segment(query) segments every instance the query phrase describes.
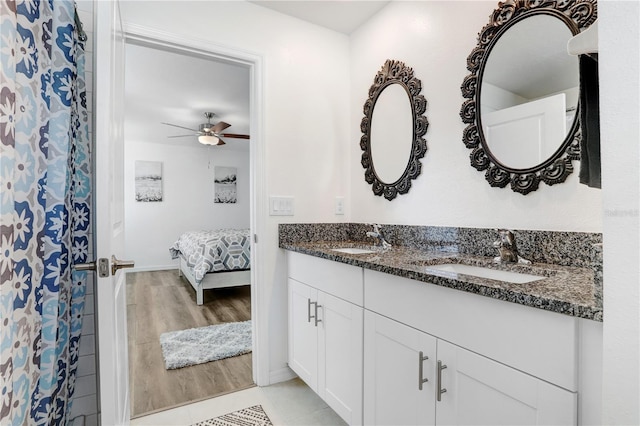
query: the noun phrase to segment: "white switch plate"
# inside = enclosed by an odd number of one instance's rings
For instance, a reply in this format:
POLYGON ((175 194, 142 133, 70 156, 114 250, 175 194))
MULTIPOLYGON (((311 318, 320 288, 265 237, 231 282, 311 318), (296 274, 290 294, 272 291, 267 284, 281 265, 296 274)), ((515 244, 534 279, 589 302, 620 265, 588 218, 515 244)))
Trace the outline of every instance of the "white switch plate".
POLYGON ((338 215, 344 215, 344 197, 338 195, 335 199, 335 214, 338 215))
POLYGON ((269 214, 272 216, 294 216, 294 197, 286 196, 269 196, 269 214))

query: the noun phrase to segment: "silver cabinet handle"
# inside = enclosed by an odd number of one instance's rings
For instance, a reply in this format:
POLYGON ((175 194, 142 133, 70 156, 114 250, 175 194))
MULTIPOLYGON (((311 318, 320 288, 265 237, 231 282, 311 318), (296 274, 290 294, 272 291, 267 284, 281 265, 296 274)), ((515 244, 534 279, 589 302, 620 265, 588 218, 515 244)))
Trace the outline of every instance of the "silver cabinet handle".
POLYGON ((318 305, 318 302, 312 302, 311 299, 307 299, 307 322, 311 322, 312 318, 314 322, 314 324, 317 328, 319 322, 322 322, 322 320, 318 318, 318 308, 322 308, 322 305, 318 305), (313 315, 311 315, 311 305, 313 305, 314 306, 313 311, 313 315))
POLYGON ((418 385, 419 390, 423 390, 423 384, 427 382, 428 382, 428 378, 423 378, 423 365, 424 361, 429 359, 428 356, 424 356, 424 355, 423 351, 420 351, 419 354, 419 381, 418 379, 419 387, 418 385))
POLYGON ((322 320, 318 318, 318 308, 322 308, 322 305, 318 305, 318 303, 316 302, 314 302, 315 306, 315 313, 314 317, 315 321, 315 325, 317 328, 318 324, 318 323, 322 322, 322 320))
POLYGON ((135 261, 119 260, 114 256, 112 254, 111 259, 111 271, 112 275, 116 274, 117 270, 125 268, 133 268, 135 265, 135 261))
POLYGON ((317 302, 312 302, 308 297, 308 322, 311 322, 312 319, 314 319, 314 324, 317 328, 318 323, 323 321, 319 319, 318 318, 318 308, 323 306, 318 304, 317 302), (311 305, 314 305, 314 313, 312 316, 311 311, 311 305))
POLYGON ((308 322, 311 322, 311 319, 314 319, 314 325, 317 327, 318 322, 321 322, 321 320, 318 320, 318 309, 319 305, 315 302, 311 302, 309 298, 308 309, 308 322), (314 305, 314 313, 312 316, 311 313, 311 305, 314 305))
POLYGON ((437 363, 437 401, 441 401, 441 395, 447 391, 445 388, 442 388, 442 370, 446 369, 447 365, 442 364, 442 361, 438 360, 437 363))

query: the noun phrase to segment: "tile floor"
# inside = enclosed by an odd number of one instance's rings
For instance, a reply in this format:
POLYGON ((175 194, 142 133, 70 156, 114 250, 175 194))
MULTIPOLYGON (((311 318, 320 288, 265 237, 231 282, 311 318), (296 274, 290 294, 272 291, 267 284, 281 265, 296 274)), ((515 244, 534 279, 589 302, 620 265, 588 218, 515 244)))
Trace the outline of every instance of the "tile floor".
POLYGON ((261 404, 274 425, 278 426, 295 425, 341 426, 347 424, 308 387, 299 379, 294 379, 289 381, 265 387, 255 387, 146 416, 131 420, 131 426, 147 425, 160 426, 168 425, 186 426, 251 406, 261 404))

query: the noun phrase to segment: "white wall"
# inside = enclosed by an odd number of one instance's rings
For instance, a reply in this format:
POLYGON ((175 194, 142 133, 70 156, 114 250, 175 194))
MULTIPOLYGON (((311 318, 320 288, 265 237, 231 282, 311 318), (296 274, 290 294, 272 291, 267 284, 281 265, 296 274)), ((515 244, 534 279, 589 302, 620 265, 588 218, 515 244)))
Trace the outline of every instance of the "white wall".
POLYGON ((599 1, 599 59, 603 202, 604 206, 604 286, 603 425, 640 425, 640 272, 639 263, 640 255, 639 198, 640 171, 640 4, 635 1, 599 1))
MULTIPOLYGON (((337 221, 345 216, 334 216, 334 196, 347 194, 347 178, 349 134, 349 45, 347 36, 300 21, 247 2, 223 1, 210 2, 196 1, 123 1, 121 7, 124 24, 136 24, 179 36, 262 55, 264 71, 263 81, 264 99, 261 108, 266 169, 266 194, 293 196, 295 200, 295 217, 267 217, 266 232, 258 237, 265 250, 261 275, 265 279, 258 284, 261 290, 261 308, 268 318, 270 378, 275 381, 287 376, 286 295, 286 265, 284 255, 278 248, 277 224, 282 221, 311 222, 337 221)), ((268 214, 267 205, 256 206, 257 214, 263 217, 268 214)))
MULTIPOLYGON (((482 175, 468 164, 469 150, 460 142, 464 126, 458 115, 463 100, 458 89, 466 74, 466 57, 475 45, 476 35, 498 3, 493 1, 392 3, 349 39, 347 37, 290 19, 251 4, 222 2, 145 2, 137 5, 127 1, 121 6, 126 21, 261 54, 265 61, 263 116, 265 127, 267 193, 296 196, 296 216, 287 219, 269 218, 267 234, 260 237, 269 249, 264 273, 265 309, 269 310, 270 365, 274 376, 286 363, 286 303, 284 259, 277 247, 277 221, 318 222, 339 219, 395 223, 495 227, 604 232, 605 243, 604 424, 638 424, 638 223, 638 116, 638 51, 638 5, 634 2, 600 1, 603 191, 578 185, 576 171, 567 182, 550 188, 542 184, 540 190, 524 197, 509 190, 491 188, 482 175), (423 162, 423 172, 409 193, 391 202, 373 195, 363 176, 358 145, 362 105, 375 74, 387 58, 403 60, 416 70, 428 102, 427 116, 431 124, 426 136, 430 148, 423 162), (347 216, 333 216, 333 196, 347 195, 347 216), (211 25, 211 8, 215 9, 216 25, 211 25), (602 195, 607 213, 603 219, 602 195)), ((266 206, 258 206, 258 215, 266 215, 266 206)))
POLYGON ((250 228, 250 178, 249 151, 232 151, 227 146, 217 147, 203 146, 194 141, 190 143, 178 142, 165 143, 125 140, 125 214, 126 258, 136 260, 136 270, 155 270, 176 268, 179 261, 170 259, 169 248, 183 232, 208 229, 233 228, 250 228), (139 202, 135 200, 135 160, 162 162, 163 177, 163 202, 139 202), (213 203, 214 166, 237 167, 237 204, 213 203))
POLYGON ((514 93, 486 82, 482 84, 481 109, 483 113, 492 112, 527 102, 529 100, 514 93))
POLYGON ((523 196, 506 188, 492 188, 484 178, 484 172, 479 172, 469 165, 470 150, 462 143, 462 134, 465 127, 459 116, 463 98, 460 91, 461 82, 469 73, 466 68, 466 58, 476 45, 478 31, 489 22, 489 16, 498 5, 495 1, 423 1, 419 2, 392 2, 351 35, 351 141, 350 145, 351 219, 356 222, 373 222, 438 226, 497 227, 550 230, 602 232, 602 210, 601 191, 578 184, 579 162, 574 162, 574 172, 565 183, 549 187, 542 183, 538 191, 523 196), (428 150, 422 162, 422 173, 413 183, 408 194, 399 196, 391 202, 381 197, 376 197, 364 179, 364 170, 359 164, 362 151, 356 142, 361 137, 360 122, 363 116, 362 108, 373 78, 386 59, 398 59, 411 66, 422 83, 422 92, 428 103, 426 114, 430 124, 426 136, 428 150))

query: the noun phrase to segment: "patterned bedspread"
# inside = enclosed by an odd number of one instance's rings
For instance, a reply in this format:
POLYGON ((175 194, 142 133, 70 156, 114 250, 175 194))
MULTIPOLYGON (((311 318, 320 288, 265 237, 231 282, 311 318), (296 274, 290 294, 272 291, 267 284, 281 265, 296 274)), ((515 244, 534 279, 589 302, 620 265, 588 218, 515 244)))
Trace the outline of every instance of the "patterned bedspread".
POLYGON ((185 260, 188 266, 192 268, 195 279, 199 284, 207 272, 214 272, 250 269, 250 234, 248 229, 224 229, 220 230, 194 231, 183 233, 169 249, 172 259, 176 259, 181 255, 185 260))

